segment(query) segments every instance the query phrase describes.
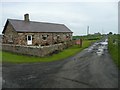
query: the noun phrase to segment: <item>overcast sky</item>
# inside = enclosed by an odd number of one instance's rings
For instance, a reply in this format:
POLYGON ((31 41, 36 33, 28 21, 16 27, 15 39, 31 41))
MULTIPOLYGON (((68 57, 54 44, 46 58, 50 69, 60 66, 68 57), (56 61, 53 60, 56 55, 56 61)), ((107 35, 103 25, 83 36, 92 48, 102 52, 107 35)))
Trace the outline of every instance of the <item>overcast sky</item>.
POLYGON ((30 20, 33 21, 43 22, 60 23, 65 24, 70 30, 74 32, 74 35, 86 35, 87 26, 89 25, 91 34, 94 33, 100 32, 101 33, 106 33, 110 32, 110 31, 114 33, 118 33, 118 2, 114 0, 113 1, 115 2, 113 2, 110 0, 112 2, 96 2, 93 0, 93 2, 54 2, 6 2, 8 1, 0 3, 1 5, 0 13, 2 14, 0 17, 0 33, 2 33, 3 28, 8 18, 13 19, 18 19, 22 20, 24 19, 23 17, 25 13, 28 13, 30 16, 30 20))

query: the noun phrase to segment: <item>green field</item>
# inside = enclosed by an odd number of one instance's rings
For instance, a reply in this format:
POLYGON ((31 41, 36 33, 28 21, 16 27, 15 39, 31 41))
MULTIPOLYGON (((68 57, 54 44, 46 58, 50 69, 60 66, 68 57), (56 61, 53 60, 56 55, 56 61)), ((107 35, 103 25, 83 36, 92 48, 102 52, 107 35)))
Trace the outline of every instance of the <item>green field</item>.
POLYGON ((87 35, 83 36, 73 36, 73 40, 79 39, 88 40, 99 40, 104 36, 100 35, 87 35))
POLYGON ((120 38, 120 35, 110 35, 108 39, 109 41, 108 42, 108 46, 109 52, 111 55, 114 61, 117 65, 119 68, 120 70, 120 61, 118 60, 120 60, 119 56, 120 46, 119 47, 120 43, 119 45, 120 41, 119 42, 120 38))
POLYGON ((1 52, 0 53, 2 53, 2 62, 17 63, 25 63, 40 62, 49 62, 58 60, 62 60, 69 57, 74 55, 82 50, 86 48, 93 42, 95 42, 95 40, 90 41, 86 40, 88 41, 83 41, 83 45, 81 49, 80 46, 76 45, 73 46, 68 48, 69 49, 66 49, 62 51, 57 54, 51 55, 53 56, 41 57, 27 56, 23 55, 19 55, 8 52, 1 52))

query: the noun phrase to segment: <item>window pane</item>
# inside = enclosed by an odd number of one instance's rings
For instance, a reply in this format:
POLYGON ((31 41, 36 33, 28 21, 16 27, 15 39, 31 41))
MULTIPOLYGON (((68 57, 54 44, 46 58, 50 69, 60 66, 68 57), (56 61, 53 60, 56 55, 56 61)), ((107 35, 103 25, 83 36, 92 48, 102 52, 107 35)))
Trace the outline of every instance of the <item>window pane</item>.
POLYGON ((31 36, 28 36, 28 40, 31 40, 31 36))
POLYGON ((45 40, 47 39, 48 35, 42 35, 42 39, 45 40))

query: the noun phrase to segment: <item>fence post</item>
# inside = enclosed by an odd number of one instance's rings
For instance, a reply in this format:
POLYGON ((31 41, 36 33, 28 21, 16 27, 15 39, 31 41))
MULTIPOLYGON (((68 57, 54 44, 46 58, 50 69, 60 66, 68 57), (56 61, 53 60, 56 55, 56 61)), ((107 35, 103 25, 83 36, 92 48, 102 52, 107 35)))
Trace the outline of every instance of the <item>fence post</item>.
POLYGON ((80 47, 82 47, 82 39, 80 39, 80 47))

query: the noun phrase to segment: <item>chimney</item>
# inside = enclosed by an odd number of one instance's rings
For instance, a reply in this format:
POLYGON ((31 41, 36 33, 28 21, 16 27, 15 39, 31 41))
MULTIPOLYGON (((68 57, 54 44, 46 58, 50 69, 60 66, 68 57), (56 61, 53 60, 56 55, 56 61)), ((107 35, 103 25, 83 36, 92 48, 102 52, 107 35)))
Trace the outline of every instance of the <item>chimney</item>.
POLYGON ((29 19, 29 14, 25 14, 24 17, 24 21, 27 21, 28 23, 29 19))

